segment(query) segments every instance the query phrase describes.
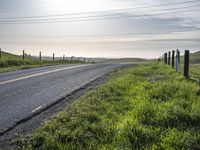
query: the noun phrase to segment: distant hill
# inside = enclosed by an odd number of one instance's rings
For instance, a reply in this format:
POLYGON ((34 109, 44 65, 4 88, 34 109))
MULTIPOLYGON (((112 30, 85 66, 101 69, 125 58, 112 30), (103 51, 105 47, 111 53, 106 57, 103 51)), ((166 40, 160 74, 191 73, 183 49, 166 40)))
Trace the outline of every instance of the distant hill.
POLYGON ((1 55, 2 59, 19 59, 21 57, 17 55, 16 55, 6 52, 2 51, 2 57, 1 55))
MULTIPOLYGON (((190 53, 190 64, 195 64, 200 63, 200 51, 194 53, 190 53)), ((181 62, 183 63, 184 60, 184 56, 181 56, 181 62)))
POLYGON ((147 62, 148 60, 140 58, 122 58, 118 59, 109 59, 104 61, 104 63, 138 63, 147 62))
POLYGON ((190 54, 190 63, 196 64, 194 63, 200 63, 200 51, 193 53, 190 54))
MULTIPOLYGON (((12 60, 10 59, 14 60, 17 59, 21 59, 22 58, 22 54, 21 56, 19 55, 12 54, 7 52, 2 51, 2 59, 7 59, 12 60)), ((29 59, 35 59, 35 57, 32 57, 32 56, 25 53, 25 57, 29 59)))

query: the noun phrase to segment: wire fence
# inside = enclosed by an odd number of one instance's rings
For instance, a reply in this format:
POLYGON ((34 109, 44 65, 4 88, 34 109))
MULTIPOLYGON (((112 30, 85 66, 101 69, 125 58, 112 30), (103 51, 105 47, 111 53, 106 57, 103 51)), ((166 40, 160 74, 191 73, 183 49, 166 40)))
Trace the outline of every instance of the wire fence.
POLYGON ((175 50, 171 51, 168 52, 163 54, 162 56, 158 58, 158 62, 163 62, 165 64, 172 66, 177 72, 182 73, 185 78, 199 83, 200 86, 200 63, 192 63, 191 59, 190 58, 190 51, 186 49, 183 56, 180 56, 180 52, 177 48, 176 52, 175 50))
MULTIPOLYGON (((38 56, 31 56, 31 55, 26 53, 24 49, 22 52, 22 55, 17 56, 16 54, 16 56, 19 58, 24 59, 22 60, 30 59, 30 58, 34 60, 40 60, 38 61, 46 60, 50 60, 54 61, 58 60, 69 61, 80 61, 84 62, 93 63, 95 62, 95 59, 91 58, 82 57, 68 56, 67 58, 65 54, 62 55, 64 56, 58 56, 57 58, 55 53, 52 54, 52 57, 48 56, 42 56, 42 52, 40 51, 38 56)), ((8 59, 12 58, 6 55, 3 55, 3 53, 0 47, 0 60, 4 59, 8 59)))

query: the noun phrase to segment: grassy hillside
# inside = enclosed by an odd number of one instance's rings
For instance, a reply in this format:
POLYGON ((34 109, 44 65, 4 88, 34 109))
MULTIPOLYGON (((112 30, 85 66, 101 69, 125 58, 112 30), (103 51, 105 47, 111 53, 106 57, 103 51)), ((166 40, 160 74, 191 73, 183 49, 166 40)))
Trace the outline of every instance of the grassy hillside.
POLYGON ((19 70, 23 69, 27 69, 37 67, 52 65, 64 64, 77 63, 84 63, 83 61, 73 60, 72 61, 68 60, 54 60, 56 61, 48 60, 43 60, 41 61, 37 59, 34 57, 27 57, 23 60, 21 56, 19 56, 4 52, 2 52, 2 56, 0 60, 0 73, 3 72, 19 70))
POLYGON ((2 51, 2 58, 0 58, 4 60, 7 59, 19 59, 21 57, 19 56, 5 52, 2 51))
MULTIPOLYGON (((200 64, 200 51, 194 53, 190 53, 190 64, 200 64)), ((181 63, 185 62, 184 61, 184 56, 181 56, 181 63)))
POLYGON ((190 54, 190 63, 193 64, 200 63, 200 51, 193 53, 190 54))
POLYGON ((90 92, 78 101, 58 114, 51 120, 42 125, 37 131, 17 142, 18 149, 56 149, 60 150, 67 149, 200 149, 200 101, 200 90, 197 84, 184 79, 182 76, 169 66, 160 64, 154 64, 135 68, 127 68, 116 72, 111 76, 109 81, 104 85, 90 92))

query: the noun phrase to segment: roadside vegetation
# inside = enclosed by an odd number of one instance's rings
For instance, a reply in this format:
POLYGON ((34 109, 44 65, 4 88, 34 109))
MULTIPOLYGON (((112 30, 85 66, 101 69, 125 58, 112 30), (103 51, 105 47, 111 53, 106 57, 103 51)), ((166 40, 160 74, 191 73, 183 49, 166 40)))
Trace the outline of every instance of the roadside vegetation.
POLYGON ((41 61, 33 57, 26 57, 23 61, 22 57, 8 53, 4 52, 2 52, 2 56, 0 60, 0 73, 3 72, 13 71, 17 70, 28 69, 38 67, 54 65, 65 64, 80 63, 84 63, 83 61, 73 60, 72 61, 68 60, 41 60, 41 61))
POLYGON ((137 68, 131 67, 115 71, 110 77, 108 82, 100 87, 90 91, 83 97, 60 113, 55 115, 52 120, 46 122, 36 131, 30 135, 15 142, 19 149, 50 149, 54 150, 75 149, 188 149, 200 149, 200 88, 197 83, 192 82, 189 80, 185 80, 181 74, 177 73, 170 66, 159 64, 154 64, 150 65, 144 65, 137 68))
POLYGON ((198 82, 199 82, 200 85, 200 63, 198 64, 192 64, 190 67, 190 79, 194 80, 198 82))

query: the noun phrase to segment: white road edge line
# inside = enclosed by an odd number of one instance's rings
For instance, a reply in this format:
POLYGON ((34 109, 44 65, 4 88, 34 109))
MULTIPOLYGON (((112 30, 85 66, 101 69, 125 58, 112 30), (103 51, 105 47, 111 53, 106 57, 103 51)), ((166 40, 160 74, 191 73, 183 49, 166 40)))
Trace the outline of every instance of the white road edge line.
POLYGON ((31 112, 33 113, 42 108, 42 106, 40 106, 36 108, 31 112))
POLYGON ((81 65, 75 66, 65 68, 55 69, 57 70, 48 71, 40 73, 35 74, 22 77, 14 79, 13 79, 6 81, 0 82, 0 86, 1 85, 14 82, 17 81, 30 78, 43 75, 56 72, 64 70, 66 70, 78 68, 85 66, 89 66, 91 64, 87 65, 89 64, 85 65, 81 65))

